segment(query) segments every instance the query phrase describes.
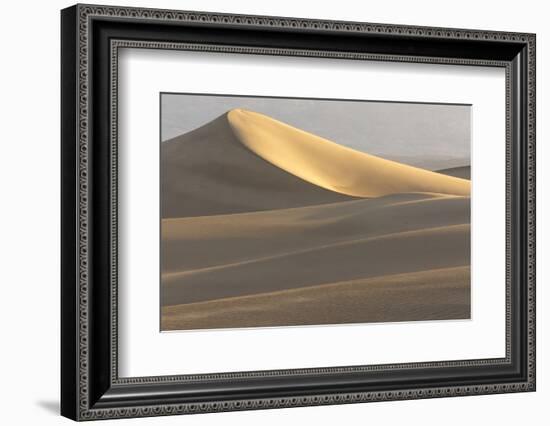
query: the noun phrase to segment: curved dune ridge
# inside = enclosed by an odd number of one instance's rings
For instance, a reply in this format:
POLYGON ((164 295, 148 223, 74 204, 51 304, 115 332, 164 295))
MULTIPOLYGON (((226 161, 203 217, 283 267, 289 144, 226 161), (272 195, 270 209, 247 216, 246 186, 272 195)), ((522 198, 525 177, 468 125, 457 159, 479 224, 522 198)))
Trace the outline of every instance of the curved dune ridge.
POLYGON ((227 113, 227 119, 238 140, 251 151, 273 165, 312 184, 331 191, 355 197, 370 198, 399 193, 422 192, 470 196, 470 181, 422 169, 388 160, 351 149, 284 123, 262 114, 242 109, 233 109, 227 113))

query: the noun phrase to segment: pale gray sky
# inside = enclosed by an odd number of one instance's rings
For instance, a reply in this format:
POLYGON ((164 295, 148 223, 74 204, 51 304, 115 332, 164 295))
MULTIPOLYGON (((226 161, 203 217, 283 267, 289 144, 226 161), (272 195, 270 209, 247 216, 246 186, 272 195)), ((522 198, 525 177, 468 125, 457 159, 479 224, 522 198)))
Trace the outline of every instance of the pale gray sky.
POLYGON ((358 150, 389 159, 433 170, 470 165, 471 123, 471 105, 405 103, 285 98, 248 97, 186 94, 163 94, 161 96, 161 139, 167 140, 190 131, 203 125, 233 108, 242 108, 262 113, 296 127, 358 150))

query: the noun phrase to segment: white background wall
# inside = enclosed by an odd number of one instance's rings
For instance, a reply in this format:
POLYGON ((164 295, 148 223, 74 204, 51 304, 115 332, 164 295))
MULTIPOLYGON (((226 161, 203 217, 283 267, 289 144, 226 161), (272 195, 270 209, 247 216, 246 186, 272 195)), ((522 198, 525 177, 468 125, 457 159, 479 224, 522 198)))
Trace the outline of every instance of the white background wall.
MULTIPOLYGON (((0 217, 0 399, 2 424, 68 424, 68 420, 58 416, 59 392, 59 120, 59 9, 71 5, 68 1, 54 0, 45 2, 13 0, 2 4, 0 82, 0 217)), ((549 277, 550 239, 548 219, 550 211, 550 168, 544 166, 550 159, 550 151, 546 143, 550 128, 545 119, 550 113, 548 82, 550 74, 550 35, 544 1, 466 0, 451 2, 425 0, 370 2, 354 0, 325 1, 269 0, 212 0, 106 1, 102 4, 122 4, 135 6, 318 18, 451 27, 537 32, 538 182, 538 240, 538 389, 536 393, 334 406, 149 419, 119 420, 120 424, 256 425, 261 424, 355 424, 464 425, 484 422, 501 425, 532 424, 547 424, 550 389, 549 347, 550 335, 550 293, 547 288, 549 277)))

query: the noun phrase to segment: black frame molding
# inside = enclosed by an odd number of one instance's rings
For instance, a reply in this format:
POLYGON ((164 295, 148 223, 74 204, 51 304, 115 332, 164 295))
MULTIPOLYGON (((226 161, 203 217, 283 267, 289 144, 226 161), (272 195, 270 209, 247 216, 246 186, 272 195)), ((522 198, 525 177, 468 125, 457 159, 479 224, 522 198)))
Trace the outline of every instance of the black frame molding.
POLYGON ((62 220, 61 347, 61 414, 75 420, 146 416, 390 400, 526 391, 535 391, 535 35, 529 34, 256 16, 85 5, 76 5, 61 12, 61 101, 62 220), (507 337, 505 358, 370 366, 350 366, 200 375, 118 378, 117 353, 117 80, 118 49, 125 47, 229 52, 243 54, 288 55, 347 59, 491 66, 506 68, 507 138, 507 337))

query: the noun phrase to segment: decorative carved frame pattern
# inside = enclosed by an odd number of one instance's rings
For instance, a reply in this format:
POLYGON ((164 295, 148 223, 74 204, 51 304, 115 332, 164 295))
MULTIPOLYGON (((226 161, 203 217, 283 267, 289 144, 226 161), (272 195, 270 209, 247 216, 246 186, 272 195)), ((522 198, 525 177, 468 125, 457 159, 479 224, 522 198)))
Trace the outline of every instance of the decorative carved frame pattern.
MULTIPOLYGON (((179 414, 364 402, 527 391, 535 390, 535 41, 534 34, 393 25, 287 18, 117 7, 78 5, 78 61, 77 65, 78 111, 78 156, 77 161, 78 195, 77 241, 78 253, 78 287, 77 291, 78 347, 77 380, 78 402, 77 419, 82 420, 179 414), (416 37, 477 40, 496 40, 523 43, 528 46, 528 70, 527 83, 528 99, 527 194, 528 252, 527 267, 528 273, 527 292, 528 296, 527 381, 475 386, 458 386, 373 392, 336 393, 298 397, 261 398, 202 403, 178 403, 125 408, 91 408, 89 397, 89 300, 88 296, 89 260, 89 143, 88 121, 90 93, 89 76, 89 36, 90 20, 96 17, 113 17, 154 21, 194 22, 274 28, 298 28, 328 31, 411 35, 416 37)), ((132 383, 139 384, 266 376, 317 374, 330 374, 336 372, 419 368, 426 367, 501 364, 510 362, 510 290, 509 286, 510 220, 510 148, 507 142, 507 226, 506 358, 443 362, 267 371, 205 375, 119 378, 117 366, 117 210, 117 171, 116 167, 117 149, 117 76, 119 48, 141 48, 174 49, 274 55, 290 55, 335 58, 493 66, 506 67, 507 141, 510 137, 510 68, 507 62, 449 58, 403 56, 286 49, 220 46, 191 44, 148 42, 136 40, 111 40, 111 157, 113 161, 111 171, 111 282, 112 288, 111 311, 111 336, 112 340, 111 381, 116 384, 132 383)))

